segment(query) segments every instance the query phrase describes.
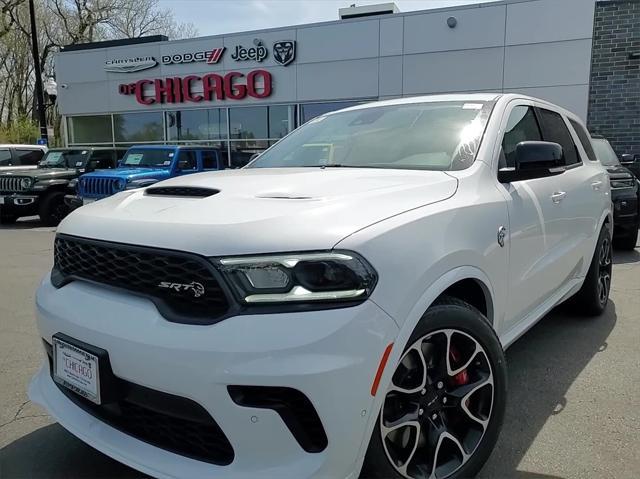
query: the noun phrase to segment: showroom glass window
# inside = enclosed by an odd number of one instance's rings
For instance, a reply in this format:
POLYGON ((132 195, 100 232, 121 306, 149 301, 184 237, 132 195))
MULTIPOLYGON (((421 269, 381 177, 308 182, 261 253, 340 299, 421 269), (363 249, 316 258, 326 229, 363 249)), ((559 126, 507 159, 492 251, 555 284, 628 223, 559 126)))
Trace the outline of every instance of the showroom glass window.
POLYGON ((215 109, 185 110, 166 112, 167 141, 178 141, 211 140, 223 140, 227 138, 227 113, 225 108, 217 108, 215 109))
POLYGON ((98 115, 96 116, 85 116, 69 117, 67 124, 68 126, 69 144, 76 144, 113 143, 113 137, 111 115, 98 115))
POLYGON ((159 142, 164 140, 163 125, 163 116, 162 112, 147 112, 143 113, 113 114, 115 140, 116 143, 157 141, 159 142))

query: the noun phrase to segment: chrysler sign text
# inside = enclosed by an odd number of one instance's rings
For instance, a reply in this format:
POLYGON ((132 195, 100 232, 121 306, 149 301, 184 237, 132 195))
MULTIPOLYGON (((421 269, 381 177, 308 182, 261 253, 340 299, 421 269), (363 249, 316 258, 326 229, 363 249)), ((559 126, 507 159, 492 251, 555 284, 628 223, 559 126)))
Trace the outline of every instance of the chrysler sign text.
POLYGON ((161 79, 143 79, 131 84, 119 84, 119 93, 125 95, 135 95, 136 101, 143 105, 170 103, 198 102, 220 100, 240 100, 248 97, 259 98, 266 98, 270 96, 272 91, 272 76, 267 70, 255 70, 245 74, 238 72, 230 72, 225 75, 221 75, 213 73, 201 76, 191 75, 184 77, 173 77, 161 79))

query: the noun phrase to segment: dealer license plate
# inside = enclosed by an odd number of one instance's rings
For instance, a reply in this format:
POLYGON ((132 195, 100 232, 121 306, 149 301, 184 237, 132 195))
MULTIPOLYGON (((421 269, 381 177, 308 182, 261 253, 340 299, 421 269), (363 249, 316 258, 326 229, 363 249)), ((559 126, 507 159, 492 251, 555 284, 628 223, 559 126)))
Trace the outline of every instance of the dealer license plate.
POLYGON ((83 198, 83 205, 86 205, 94 202, 97 200, 94 198, 83 198))
POLYGON ((62 385, 97 404, 100 404, 100 393, 99 366, 98 357, 76 346, 54 337, 53 339, 54 355, 54 380, 58 383, 62 385))

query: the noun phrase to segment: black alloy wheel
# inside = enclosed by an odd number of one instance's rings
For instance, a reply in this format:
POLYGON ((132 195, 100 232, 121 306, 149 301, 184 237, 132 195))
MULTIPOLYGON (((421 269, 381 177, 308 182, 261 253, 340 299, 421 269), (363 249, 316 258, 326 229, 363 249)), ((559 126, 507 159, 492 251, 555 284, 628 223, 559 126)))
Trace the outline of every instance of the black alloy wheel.
POLYGON ((602 242, 598 254, 598 284, 597 288, 598 296, 598 300, 603 307, 606 306, 610 291, 612 271, 612 246, 610 237, 606 236, 602 242))
POLYGON ((506 366, 499 340, 485 317, 473 307, 457 299, 445 298, 444 302, 432 306, 423 317, 401 357, 386 391, 377 426, 371 439, 361 477, 385 477, 423 479, 464 478, 473 476, 478 472, 492 451, 500 430, 506 402, 506 366), (383 465, 380 457, 381 453, 385 460, 383 465))

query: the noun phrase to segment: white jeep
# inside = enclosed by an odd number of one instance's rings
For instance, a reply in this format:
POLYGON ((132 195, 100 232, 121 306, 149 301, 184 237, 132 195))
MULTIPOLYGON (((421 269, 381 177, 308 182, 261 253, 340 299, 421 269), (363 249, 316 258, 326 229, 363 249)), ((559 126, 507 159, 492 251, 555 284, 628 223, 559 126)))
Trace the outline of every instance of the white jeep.
POLYGON ((460 478, 474 475, 488 459, 500 431, 507 392, 504 350, 557 304, 571 298, 585 315, 598 315, 606 308, 611 280, 611 200, 607 170, 595 159, 588 134, 579 117, 545 101, 513 94, 473 94, 409 98, 366 104, 314 118, 263 153, 245 168, 177 177, 140 190, 126 191, 74 211, 59 226, 55 242, 55 266, 37 291, 38 326, 49 357, 30 385, 30 396, 71 432, 105 454, 153 476, 195 478, 353 478, 358 477, 460 478))

